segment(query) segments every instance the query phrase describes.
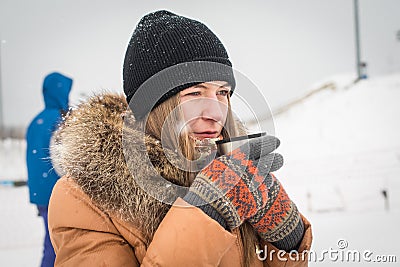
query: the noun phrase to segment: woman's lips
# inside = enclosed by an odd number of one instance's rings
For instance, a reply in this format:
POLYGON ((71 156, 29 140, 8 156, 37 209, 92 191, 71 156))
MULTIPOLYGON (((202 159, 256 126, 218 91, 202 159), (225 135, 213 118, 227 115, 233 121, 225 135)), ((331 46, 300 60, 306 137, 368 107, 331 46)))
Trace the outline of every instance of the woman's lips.
POLYGON ((196 136, 194 137, 201 138, 215 138, 219 136, 218 132, 216 131, 209 131, 205 132, 198 132, 192 133, 196 136))

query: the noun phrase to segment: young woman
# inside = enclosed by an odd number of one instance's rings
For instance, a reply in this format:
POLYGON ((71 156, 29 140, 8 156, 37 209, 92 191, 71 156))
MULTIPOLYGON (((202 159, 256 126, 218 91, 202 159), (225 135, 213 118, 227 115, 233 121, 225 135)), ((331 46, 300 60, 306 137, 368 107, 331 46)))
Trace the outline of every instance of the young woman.
POLYGON ((279 144, 279 140, 271 136, 257 138, 226 154, 208 155, 206 163, 199 162, 195 144, 204 140, 231 138, 245 134, 245 130, 232 116, 230 97, 234 93, 235 81, 226 50, 215 34, 202 23, 165 11, 157 11, 143 17, 137 26, 129 43, 124 62, 124 96, 108 94, 96 96, 81 104, 66 117, 56 136, 52 153, 53 161, 65 172, 65 176, 58 181, 52 193, 49 210, 49 225, 51 238, 56 252, 56 266, 272 266, 307 266, 307 257, 301 254, 310 248, 312 238, 310 224, 300 213, 272 172, 282 166, 280 155, 271 153, 279 144))

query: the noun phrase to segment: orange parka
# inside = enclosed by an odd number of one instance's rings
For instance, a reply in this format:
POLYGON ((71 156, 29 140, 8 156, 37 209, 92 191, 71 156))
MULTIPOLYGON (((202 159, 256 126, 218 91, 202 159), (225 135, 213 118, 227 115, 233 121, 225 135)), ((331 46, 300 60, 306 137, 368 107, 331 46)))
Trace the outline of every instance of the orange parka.
MULTIPOLYGON (((153 171, 143 165, 143 147, 138 148, 140 139, 135 131, 124 131, 123 117, 126 113, 127 107, 123 97, 110 94, 97 96, 82 104, 69 115, 55 137, 55 143, 51 149, 52 160, 65 174, 54 187, 49 206, 49 227, 50 235, 56 254, 55 266, 241 266, 244 255, 243 243, 238 229, 227 231, 198 208, 185 203, 180 197, 172 205, 164 204, 150 196, 136 182, 131 172, 133 168, 145 177, 151 177, 155 172, 162 173, 165 178, 177 184, 187 185, 188 181, 184 180, 181 171, 167 160, 157 140, 147 139, 145 150, 156 160, 153 171), (128 140, 129 147, 124 147, 124 140, 128 140)), ((310 249, 312 238, 310 223, 302 216, 305 228, 304 236, 297 253, 284 253, 267 242, 254 243, 254 254, 258 246, 259 257, 254 257, 251 266, 307 266, 307 254, 303 253, 310 249)))

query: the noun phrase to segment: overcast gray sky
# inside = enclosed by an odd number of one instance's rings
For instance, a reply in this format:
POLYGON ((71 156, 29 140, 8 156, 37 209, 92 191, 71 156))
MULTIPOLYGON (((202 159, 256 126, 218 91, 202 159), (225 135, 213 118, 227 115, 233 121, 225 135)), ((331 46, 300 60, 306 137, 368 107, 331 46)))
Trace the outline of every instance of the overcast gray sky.
MULTIPOLYGON (((317 82, 338 74, 355 74, 355 58, 353 12, 353 0, 338 0, 228 1, 205 0, 201 1, 176 0, 172 1, 159 0, 147 1, 117 0, 113 1, 99 0, 80 1, 76 0, 61 1, 45 0, 30 1, 12 0, 0 0, 0 24, 2 108, 5 126, 26 126, 32 118, 43 106, 41 91, 44 76, 53 71, 59 71, 74 79, 71 103, 76 104, 81 97, 104 89, 122 92, 122 63, 127 43, 138 20, 145 14, 158 9, 166 9, 204 22, 220 37, 228 50, 235 68, 249 78, 262 92, 273 109, 303 94, 317 82)), ((360 0, 360 18, 362 41, 362 55, 368 63, 368 71, 371 76, 400 71, 400 43, 396 38, 396 32, 400 30, 400 0, 360 0)))

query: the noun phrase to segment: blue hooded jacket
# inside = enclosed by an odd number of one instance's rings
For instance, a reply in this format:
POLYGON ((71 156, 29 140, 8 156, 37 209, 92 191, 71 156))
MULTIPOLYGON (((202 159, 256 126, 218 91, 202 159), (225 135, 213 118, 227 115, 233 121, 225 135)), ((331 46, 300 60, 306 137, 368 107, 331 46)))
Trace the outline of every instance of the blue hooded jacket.
POLYGON ((52 134, 61 120, 61 113, 68 111, 68 100, 72 85, 72 79, 55 72, 46 76, 43 83, 43 93, 45 105, 45 109, 38 114, 31 122, 27 130, 26 136, 27 146, 26 157, 28 173, 28 182, 30 202, 39 205, 48 205, 53 186, 59 178, 52 165, 49 155, 49 147, 52 134))

